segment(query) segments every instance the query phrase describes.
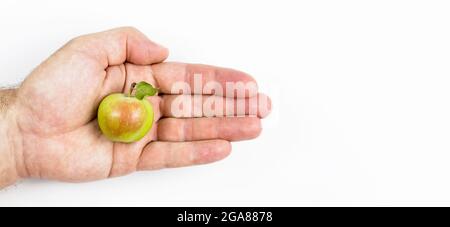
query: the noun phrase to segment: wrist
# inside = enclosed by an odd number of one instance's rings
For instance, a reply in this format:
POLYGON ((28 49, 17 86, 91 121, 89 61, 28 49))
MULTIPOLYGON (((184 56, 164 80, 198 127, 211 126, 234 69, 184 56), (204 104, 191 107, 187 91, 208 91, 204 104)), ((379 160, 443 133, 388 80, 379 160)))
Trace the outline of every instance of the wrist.
POLYGON ((9 90, 11 91, 0 91, 0 99, 2 99, 0 105, 0 189, 15 183, 19 178, 19 173, 17 169, 16 153, 18 149, 18 143, 19 135, 17 126, 12 105, 14 97, 11 95, 16 92, 9 90))

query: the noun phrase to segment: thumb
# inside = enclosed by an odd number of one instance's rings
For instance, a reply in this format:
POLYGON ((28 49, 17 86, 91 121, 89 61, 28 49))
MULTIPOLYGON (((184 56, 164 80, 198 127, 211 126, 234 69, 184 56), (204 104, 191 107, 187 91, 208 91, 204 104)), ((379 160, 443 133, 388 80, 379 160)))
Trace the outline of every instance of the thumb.
POLYGON ((132 27, 122 27, 106 31, 82 36, 80 36, 70 41, 61 51, 74 51, 81 52, 94 58, 102 64, 103 68, 114 65, 119 65, 123 63, 128 62, 139 65, 145 65, 157 63, 164 61, 168 56, 168 49, 150 40, 142 33, 138 30, 132 27))

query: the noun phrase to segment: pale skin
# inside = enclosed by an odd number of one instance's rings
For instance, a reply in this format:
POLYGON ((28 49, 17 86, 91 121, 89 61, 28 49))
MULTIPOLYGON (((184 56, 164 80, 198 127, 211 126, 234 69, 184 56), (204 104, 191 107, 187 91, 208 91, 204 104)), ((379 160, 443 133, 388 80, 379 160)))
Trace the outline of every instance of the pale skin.
MULTIPOLYGON (((255 80, 247 74, 236 70, 210 66, 168 62, 164 62, 168 55, 167 49, 151 41, 136 29, 126 27, 83 36, 73 39, 55 53, 34 70, 18 88, 0 90, 0 188, 13 184, 20 179, 33 178, 46 179, 69 182, 80 182, 91 181, 126 175, 133 172, 205 164, 221 160, 231 153, 231 142, 256 138, 261 132, 261 119, 269 113, 270 107, 265 111, 257 111, 257 116, 223 117, 210 118, 197 116, 190 118, 174 118, 169 110, 170 103, 180 94, 171 94, 170 86, 179 81, 191 82, 190 78, 194 72, 207 75, 206 80, 215 81, 222 84, 226 82, 247 82, 255 80), (148 98, 155 110, 155 125, 143 140, 129 144, 111 142, 101 134, 96 121, 96 111, 101 100, 109 94, 127 92, 132 83, 146 81, 161 89, 160 95, 148 98)), ((242 97, 247 100, 266 96, 256 93, 242 97)))

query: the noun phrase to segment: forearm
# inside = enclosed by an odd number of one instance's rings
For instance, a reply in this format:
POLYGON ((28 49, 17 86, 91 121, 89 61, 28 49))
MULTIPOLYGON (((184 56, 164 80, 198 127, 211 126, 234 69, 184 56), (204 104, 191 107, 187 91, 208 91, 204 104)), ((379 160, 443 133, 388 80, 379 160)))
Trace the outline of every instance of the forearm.
POLYGON ((12 129, 14 126, 13 116, 10 110, 14 103, 16 98, 16 90, 12 89, 8 89, 6 90, 0 90, 0 189, 9 185, 13 184, 18 178, 18 174, 16 168, 16 166, 13 141, 15 140, 12 129))

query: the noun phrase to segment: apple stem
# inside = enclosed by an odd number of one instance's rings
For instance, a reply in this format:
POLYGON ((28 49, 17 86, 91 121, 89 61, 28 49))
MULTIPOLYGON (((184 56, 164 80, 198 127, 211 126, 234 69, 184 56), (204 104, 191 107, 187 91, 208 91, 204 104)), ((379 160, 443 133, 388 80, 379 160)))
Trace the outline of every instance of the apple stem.
POLYGON ((138 83, 132 83, 130 88, 129 95, 131 97, 134 90, 137 84, 138 83))

